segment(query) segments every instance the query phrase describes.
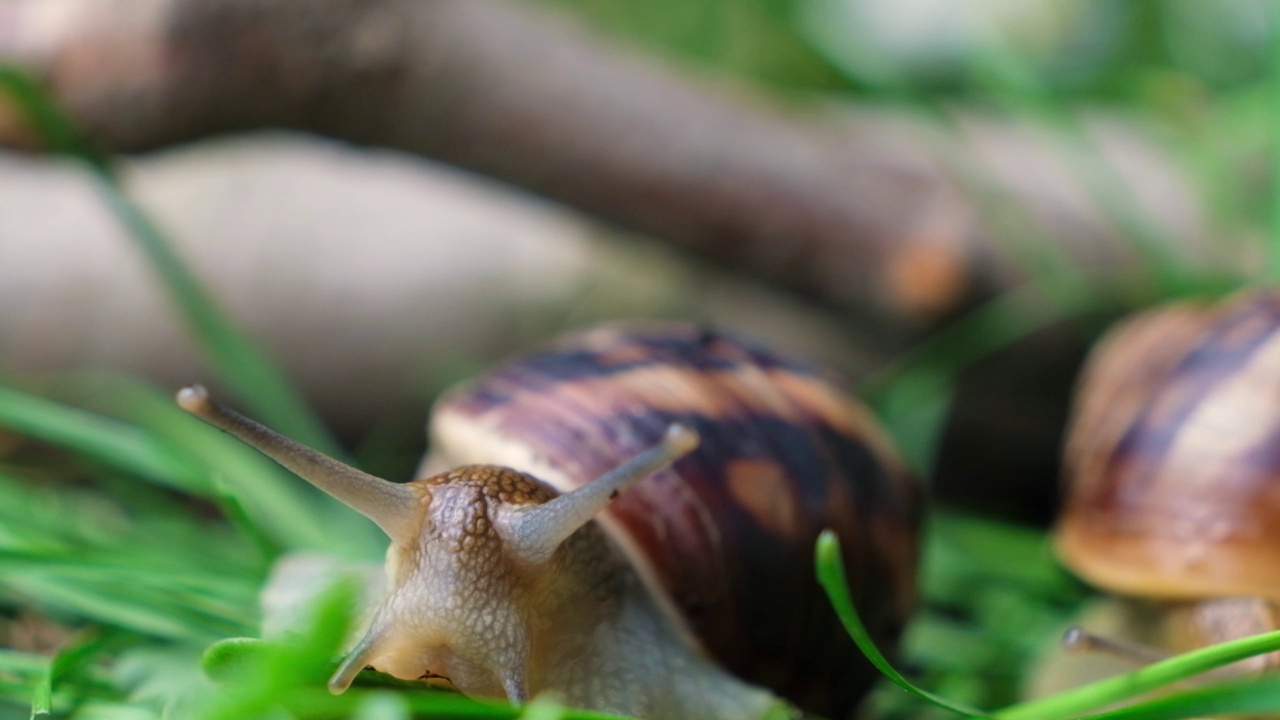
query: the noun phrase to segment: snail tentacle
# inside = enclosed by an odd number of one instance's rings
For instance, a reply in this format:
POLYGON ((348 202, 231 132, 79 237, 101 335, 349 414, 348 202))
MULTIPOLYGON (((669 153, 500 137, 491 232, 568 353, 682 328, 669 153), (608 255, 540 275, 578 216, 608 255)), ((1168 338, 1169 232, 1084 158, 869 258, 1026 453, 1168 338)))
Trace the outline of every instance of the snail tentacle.
POLYGON ((534 565, 546 562, 567 538, 598 515, 618 494, 642 480, 672 464, 696 448, 700 437, 691 427, 674 423, 668 430, 662 442, 573 491, 542 504, 513 508, 495 528, 504 541, 507 552, 519 562, 534 565))
POLYGON ((374 521, 391 539, 401 543, 409 542, 415 537, 420 517, 416 509, 417 493, 411 487, 391 482, 363 472, 305 446, 212 400, 204 386, 192 385, 179 391, 175 398, 181 408, 250 445, 308 482, 374 521))

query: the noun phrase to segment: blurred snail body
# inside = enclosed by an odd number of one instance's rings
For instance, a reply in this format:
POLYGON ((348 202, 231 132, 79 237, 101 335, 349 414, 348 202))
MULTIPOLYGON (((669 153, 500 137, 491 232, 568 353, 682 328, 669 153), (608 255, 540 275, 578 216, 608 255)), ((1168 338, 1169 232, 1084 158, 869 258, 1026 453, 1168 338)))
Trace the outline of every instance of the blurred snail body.
POLYGON ((682 323, 608 325, 579 333, 496 369, 439 400, 430 419, 431 452, 422 464, 422 479, 399 486, 339 465, 218 406, 198 387, 179 393, 182 407, 241 438, 378 523, 393 541, 387 555, 389 592, 364 635, 330 682, 338 693, 367 665, 404 679, 446 678, 464 693, 520 701, 550 689, 571 705, 650 718, 760 718, 778 709, 780 695, 798 708, 836 718, 847 716, 876 676, 839 624, 812 576, 812 544, 824 527, 839 533, 858 607, 877 641, 890 650, 913 607, 920 507, 918 492, 866 411, 811 368, 736 338, 682 323))
MULTIPOLYGON (((1215 304, 1177 303, 1140 314, 1110 332, 1091 355, 1082 378, 1065 449, 1066 500, 1056 531, 1056 548, 1063 561, 1088 583, 1127 599, 1128 609, 1107 612, 1128 638, 1173 653, 1280 628, 1280 379, 1280 292, 1256 289, 1215 304)), ((1248 667, 1274 667, 1274 657, 1249 660, 1248 667)))

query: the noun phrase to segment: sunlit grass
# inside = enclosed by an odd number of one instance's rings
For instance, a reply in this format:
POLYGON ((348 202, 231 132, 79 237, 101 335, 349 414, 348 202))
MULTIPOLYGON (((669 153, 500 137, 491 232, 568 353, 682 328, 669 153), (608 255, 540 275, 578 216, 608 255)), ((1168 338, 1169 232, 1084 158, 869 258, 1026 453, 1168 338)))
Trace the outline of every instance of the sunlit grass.
MULTIPOLYGON (((139 712, 139 717, 268 717, 278 705, 294 717, 519 717, 519 710, 429 690, 393 691, 368 684, 336 699, 323 688, 350 626, 351 587, 325 596, 306 630, 282 640, 219 642, 257 634, 256 595, 271 561, 244 526, 228 525, 185 499, 195 492, 208 499, 208 488, 195 483, 179 492, 171 482, 150 483, 159 490, 135 509, 127 497, 104 497, 92 487, 70 488, 53 477, 46 483, 0 475, 0 598, 32 608, 67 629, 67 640, 52 656, 11 650, 0 655, 0 699, 31 709, 64 711, 85 702, 74 717, 139 712), (109 668, 120 663, 131 669, 129 677, 113 676, 109 668), (137 683, 147 679, 148 701, 137 701, 137 683), (194 671, 196 654, 205 649, 204 673, 194 671), (189 665, 184 672, 174 668, 179 659, 189 665)), ((1084 595, 1082 588, 1053 563, 1040 533, 944 514, 936 517, 927 548, 923 584, 929 603, 938 608, 966 608, 976 625, 968 630, 928 611, 918 625, 932 639, 970 632, 971 666, 945 648, 933 648, 939 659, 951 654, 952 666, 932 678, 989 672, 982 650, 1015 645, 997 633, 1001 622, 1010 636, 1055 623, 1084 595), (1021 626, 1007 611, 1002 596, 1042 613, 1021 626)), ((981 710, 918 687, 877 657, 898 683, 937 705, 962 714, 1018 720, 1070 718, 1254 654, 1280 649, 1280 634, 1270 634, 1186 655, 1125 676, 1019 706, 981 710)), ((1273 683, 1267 680, 1244 680, 1178 694, 1187 701, 1157 699, 1105 717, 1163 718, 1190 717, 1201 709, 1280 708, 1273 683)), ((851 609, 836 546, 829 535, 818 546, 816 571, 855 637, 872 653, 851 609)), ((44 438, 77 453, 101 443, 91 432, 57 433, 58 418, 79 429, 85 425, 82 412, 56 417, 44 438)), ((526 710, 534 717, 594 718, 603 716, 566 710, 546 699, 526 710)), ((1014 656, 1027 663, 1039 642, 1025 637, 1014 656)), ((105 459, 91 455, 93 463, 112 463, 125 471, 130 457, 105 459)), ((301 538, 281 538, 281 550, 306 546, 301 538)), ((267 497, 255 501, 289 506, 294 500, 267 497)), ((148 443, 156 441, 141 426, 131 426, 148 443)), ((922 655, 918 643, 908 642, 908 654, 922 655)), ((183 418, 177 409, 170 409, 169 422, 183 418)), ((247 502, 238 489, 231 496, 247 502)))
MULTIPOLYGON (((270 532, 276 543, 264 549, 247 524, 229 524, 208 511, 217 506, 217 493, 205 482, 155 481, 157 491, 105 496, 97 486, 78 487, 28 468, 21 479, 0 470, 0 609, 26 608, 67 635, 54 654, 8 650, 0 654, 0 709, 6 701, 39 714, 49 709, 79 717, 104 717, 116 712, 141 717, 224 718, 268 717, 279 703, 296 718, 332 717, 336 714, 373 718, 414 717, 511 718, 520 713, 504 705, 475 702, 449 693, 416 691, 393 702, 384 689, 360 688, 334 699, 324 687, 349 628, 352 588, 324 600, 311 623, 290 639, 249 642, 250 652, 235 653, 237 645, 215 644, 228 638, 258 634, 257 596, 276 553, 310 547, 309 533, 270 532), (197 656, 212 645, 215 659, 206 661, 207 675, 220 680, 217 687, 198 671, 197 656)), ((139 461, 137 451, 102 458, 100 433, 84 431, 87 414, 8 390, 41 418, 42 439, 86 456, 89 466, 105 473, 133 471, 139 492, 151 481, 138 470, 154 471, 159 458, 173 451, 147 429, 99 417, 97 430, 118 434, 125 429, 156 457, 139 461)), ((222 489, 239 504, 254 507, 264 529, 278 522, 287 528, 298 498, 261 492, 272 485, 273 472, 253 468, 244 483, 229 483, 222 489)), ((226 439, 196 422, 195 429, 215 446, 226 439)), ((163 424, 191 421, 174 407, 163 424)), ((605 717, 597 714, 564 711, 569 720, 605 717)), ((548 699, 536 707, 545 716, 554 705, 548 699)), ((232 446, 218 462, 245 451, 232 446)), ((175 465, 181 474, 209 473, 175 465)), ((196 469, 203 465, 196 454, 190 461, 196 469)))

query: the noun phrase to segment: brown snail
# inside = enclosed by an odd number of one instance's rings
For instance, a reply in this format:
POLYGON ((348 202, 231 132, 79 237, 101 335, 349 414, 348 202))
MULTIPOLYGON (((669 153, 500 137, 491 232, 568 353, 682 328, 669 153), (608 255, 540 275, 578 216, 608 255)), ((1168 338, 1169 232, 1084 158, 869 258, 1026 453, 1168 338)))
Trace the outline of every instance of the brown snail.
POLYGON ((838 532, 862 617, 882 647, 892 648, 913 604, 920 494, 866 411, 807 365, 731 336, 681 323, 609 325, 574 335, 498 368, 438 401, 430 424, 431 446, 420 480, 402 485, 374 478, 308 450, 212 403, 200 387, 178 393, 182 407, 241 438, 378 523, 393 540, 387 556, 390 591, 367 631, 330 682, 340 692, 365 665, 408 679, 445 676, 464 693, 521 701, 549 689, 574 706, 652 718, 759 718, 772 711, 779 695, 807 712, 846 717, 876 675, 841 628, 812 575, 812 543, 825 527, 838 532))
MULTIPOLYGON (((1216 304, 1176 303, 1135 316, 1109 333, 1091 355, 1082 378, 1065 450, 1066 496, 1056 532, 1056 549, 1067 566, 1091 584, 1127 599, 1124 606, 1095 611, 1095 617, 1109 617, 1107 632, 1127 636, 1126 653, 1140 660, 1280 628, 1280 391, 1280 292, 1254 289, 1216 304)), ((1273 667, 1274 657, 1249 660, 1250 667, 1273 667)))

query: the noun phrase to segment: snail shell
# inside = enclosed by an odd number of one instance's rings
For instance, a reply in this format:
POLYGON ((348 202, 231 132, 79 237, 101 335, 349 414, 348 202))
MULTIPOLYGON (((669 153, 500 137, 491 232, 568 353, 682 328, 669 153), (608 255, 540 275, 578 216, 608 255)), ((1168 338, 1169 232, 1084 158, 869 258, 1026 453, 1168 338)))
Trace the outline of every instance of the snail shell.
POLYGON ((1091 583, 1121 594, 1160 598, 1253 597, 1280 600, 1280 416, 1280 292, 1256 289, 1215 305, 1180 303, 1145 313, 1115 329, 1099 346, 1086 367, 1066 448, 1065 476, 1069 487, 1057 532, 1057 549, 1067 564, 1091 583))
POLYGON ((732 336, 682 323, 613 324, 577 334, 502 366, 445 396, 436 406, 430 427, 432 453, 425 459, 422 476, 474 462, 517 467, 567 493, 657 442, 673 422, 690 426, 703 438, 698 450, 618 497, 599 519, 675 623, 724 666, 746 680, 772 689, 805 710, 831 717, 845 717, 877 675, 845 633, 814 578, 813 547, 819 532, 830 527, 839 534, 855 601, 877 645, 891 651, 914 604, 921 494, 869 413, 814 368, 732 336))
MULTIPOLYGON (((1262 289, 1242 292, 1219 303, 1179 302, 1147 311, 1117 325, 1094 349, 1082 374, 1067 439, 1064 461, 1065 497, 1055 536, 1057 551, 1066 564, 1081 577, 1113 595, 1093 599, 1075 622, 1102 643, 1089 642, 1112 655, 1104 658, 1058 647, 1046 653, 1031 677, 1030 694, 1042 696, 1136 667, 1155 658, 1280 628, 1280 477, 1280 292, 1262 289)), ((1280 666, 1280 656, 1274 653, 1235 663, 1227 672, 1269 669, 1280 666)))

